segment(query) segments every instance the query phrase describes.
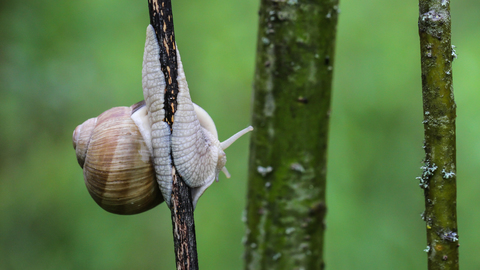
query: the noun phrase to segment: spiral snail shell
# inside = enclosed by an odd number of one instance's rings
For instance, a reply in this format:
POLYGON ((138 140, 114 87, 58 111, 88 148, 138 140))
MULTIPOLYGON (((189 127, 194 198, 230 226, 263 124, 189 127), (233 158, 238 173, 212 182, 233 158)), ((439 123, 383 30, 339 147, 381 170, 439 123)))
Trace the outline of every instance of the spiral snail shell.
POLYGON ((186 183, 191 189, 194 208, 200 197, 218 176, 222 170, 229 179, 229 173, 225 167, 226 157, 224 150, 240 137, 254 128, 249 126, 223 142, 219 141, 215 125, 208 113, 196 104, 192 103, 180 55, 177 48, 178 75, 177 79, 179 90, 172 128, 165 122, 164 95, 166 87, 165 78, 161 69, 159 58, 159 46, 153 26, 149 25, 147 31, 142 73, 142 84, 145 101, 128 107, 115 107, 94 118, 89 119, 75 129, 73 139, 78 162, 83 169, 86 186, 93 199, 104 209, 110 212, 120 214, 136 214, 150 209, 164 201, 170 206, 173 171, 173 165, 186 183))
POLYGON ((141 213, 154 207, 163 201, 159 188, 155 181, 155 175, 153 165, 151 161, 151 152, 139 128, 134 122, 131 116, 137 117, 147 113, 145 109, 136 109, 143 105, 139 103, 129 107, 117 107, 107 110, 96 118, 92 118, 77 127, 73 134, 73 142, 79 164, 83 169, 85 183, 90 194, 97 204, 107 211, 112 213, 125 215, 141 213))

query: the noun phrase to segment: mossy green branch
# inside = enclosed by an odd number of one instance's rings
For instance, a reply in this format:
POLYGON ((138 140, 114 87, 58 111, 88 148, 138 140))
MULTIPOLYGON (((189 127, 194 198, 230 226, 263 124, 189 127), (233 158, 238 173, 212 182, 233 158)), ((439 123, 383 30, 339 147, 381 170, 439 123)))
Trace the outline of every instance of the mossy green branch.
POLYGON ((426 223, 427 239, 428 269, 458 269, 458 233, 456 211, 456 134, 455 129, 456 107, 454 100, 452 81, 452 61, 456 56, 451 44, 451 28, 450 5, 449 0, 420 0, 419 29, 421 52, 422 85, 424 114, 425 148, 426 157, 422 175, 420 179, 420 185, 424 190, 426 207, 424 217, 426 223))
POLYGON ((323 246, 326 206, 325 201, 326 155, 335 40, 338 10, 338 0, 262 0, 259 15, 259 29, 257 45, 256 70, 254 82, 253 112, 252 121, 255 129, 252 135, 250 150, 247 219, 247 229, 245 247, 246 269, 323 269, 323 246))

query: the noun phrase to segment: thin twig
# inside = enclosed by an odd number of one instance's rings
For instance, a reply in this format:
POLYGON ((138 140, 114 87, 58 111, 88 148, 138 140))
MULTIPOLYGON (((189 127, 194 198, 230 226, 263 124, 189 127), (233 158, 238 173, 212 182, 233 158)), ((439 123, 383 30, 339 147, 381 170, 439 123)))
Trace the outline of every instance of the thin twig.
MULTIPOLYGON (((172 126, 177 105, 178 84, 176 79, 177 77, 177 60, 172 9, 170 0, 148 0, 150 19, 150 23, 154 27, 160 47, 160 61, 167 85, 165 95, 165 110, 167 123, 172 126)), ((194 270, 198 269, 198 260, 196 246, 195 229, 192 200, 190 190, 176 170, 173 179, 171 202, 171 211, 173 235, 177 269, 194 270)))
POLYGON ((445 269, 458 269, 459 264, 458 249, 458 235, 456 205, 456 133, 455 129, 456 107, 453 94, 452 77, 452 62, 456 56, 451 44, 451 29, 450 2, 446 0, 419 0, 419 29, 421 52, 422 86, 424 115, 425 149, 426 156, 422 174, 420 178, 420 185, 424 190, 426 210, 423 216, 426 222, 427 241, 428 265, 428 270, 445 269))

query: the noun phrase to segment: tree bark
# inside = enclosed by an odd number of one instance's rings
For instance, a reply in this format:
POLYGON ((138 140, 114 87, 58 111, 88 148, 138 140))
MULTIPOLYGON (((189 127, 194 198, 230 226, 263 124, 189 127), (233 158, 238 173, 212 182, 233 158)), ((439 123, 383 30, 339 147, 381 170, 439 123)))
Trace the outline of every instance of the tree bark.
MULTIPOLYGON (((172 126, 177 105, 178 86, 177 79, 177 64, 176 49, 172 9, 170 0, 148 0, 150 19, 150 24, 154 27, 160 47, 160 60, 162 71, 165 76, 165 80, 167 85, 165 95, 165 106, 166 122, 172 126)), ((173 235, 177 269, 188 270, 194 270, 198 269, 198 259, 196 245, 195 229, 193 207, 190 190, 176 170, 174 170, 171 201, 171 211, 173 235)))
POLYGON ((261 0, 259 27, 254 85, 253 114, 252 121, 255 128, 252 135, 250 149, 247 218, 247 230, 245 244, 245 269, 324 269, 323 248, 326 209, 325 197, 326 175, 326 156, 335 40, 338 11, 338 0, 261 0))
POLYGON ((450 5, 449 0, 419 0, 419 29, 421 53, 422 87, 423 97, 425 142, 424 147, 426 155, 422 175, 419 179, 420 185, 424 190, 426 208, 423 217, 426 222, 427 246, 425 250, 428 254, 428 269, 458 269, 459 265, 458 249, 459 248, 456 207, 456 133, 455 129, 456 109, 453 92, 452 79, 452 61, 456 56, 451 44, 451 28, 450 5))

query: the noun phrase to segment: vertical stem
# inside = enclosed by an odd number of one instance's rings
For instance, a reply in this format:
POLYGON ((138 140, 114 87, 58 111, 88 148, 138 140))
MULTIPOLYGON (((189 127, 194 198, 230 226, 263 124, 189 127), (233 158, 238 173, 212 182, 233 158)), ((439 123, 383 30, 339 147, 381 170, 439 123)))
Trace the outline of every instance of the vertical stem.
POLYGON ((452 61, 456 56, 451 44, 451 28, 450 5, 449 0, 419 0, 419 29, 421 53, 422 86, 424 114, 425 150, 425 163, 419 185, 424 189, 425 201, 425 208, 424 218, 426 222, 428 265, 428 270, 445 269, 458 269, 459 262, 458 251, 458 235, 456 205, 456 133, 455 129, 456 109, 453 92, 452 79, 452 61))
MULTIPOLYGON (((166 121, 171 126, 174 120, 173 116, 176 110, 177 105, 176 101, 178 92, 176 47, 175 40, 172 8, 170 0, 148 0, 150 21, 156 32, 160 47, 160 61, 167 85, 165 95, 165 103, 166 121)), ((177 269, 194 270, 198 269, 198 260, 196 246, 195 229, 192 199, 190 190, 176 170, 173 179, 171 202, 171 211, 173 235, 177 269)))
POLYGON ((258 35, 252 121, 255 129, 251 137, 249 173, 245 252, 246 269, 324 269, 323 246, 326 208, 325 197, 326 175, 326 155, 335 41, 338 12, 338 0, 309 0, 281 1, 261 0, 258 35))
POLYGON ((167 123, 171 126, 173 123, 173 114, 175 113, 177 105, 176 100, 178 93, 177 72, 176 49, 173 18, 173 14, 170 0, 149 0, 150 23, 154 28, 156 32, 160 47, 160 61, 162 70, 164 74, 167 85, 165 96, 165 110, 167 123))

